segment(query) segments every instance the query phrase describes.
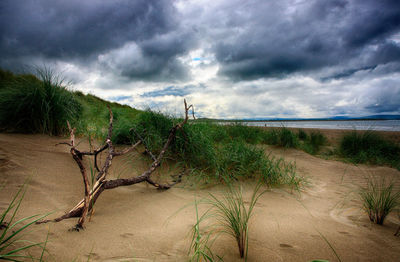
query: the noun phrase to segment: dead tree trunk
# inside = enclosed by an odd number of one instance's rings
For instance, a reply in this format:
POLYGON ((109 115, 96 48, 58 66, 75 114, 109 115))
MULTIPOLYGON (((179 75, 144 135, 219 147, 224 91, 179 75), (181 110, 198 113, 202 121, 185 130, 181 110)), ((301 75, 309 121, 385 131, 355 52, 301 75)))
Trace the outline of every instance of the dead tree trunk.
POLYGON ((78 150, 75 145, 75 128, 71 128, 70 124, 67 122, 70 133, 70 142, 59 143, 70 146, 70 153, 77 164, 80 170, 83 180, 85 195, 83 199, 73 208, 68 212, 62 216, 55 219, 41 221, 36 223, 58 222, 64 219, 75 217, 79 217, 78 223, 73 229, 77 230, 82 229, 87 216, 88 212, 92 210, 97 199, 104 190, 112 189, 121 186, 126 186, 136 184, 142 182, 146 182, 161 190, 168 189, 180 181, 180 178, 171 184, 159 184, 151 179, 151 174, 159 167, 164 156, 168 148, 175 137, 178 130, 182 129, 188 120, 188 112, 191 107, 194 112, 192 104, 189 107, 184 99, 185 115, 183 121, 172 127, 168 137, 163 147, 158 156, 153 155, 144 143, 143 139, 139 138, 139 141, 130 147, 122 151, 116 151, 111 140, 112 136, 113 122, 113 113, 109 107, 110 117, 107 137, 104 145, 96 150, 87 152, 78 150), (126 154, 134 150, 139 144, 143 144, 153 160, 148 170, 144 172, 140 175, 129 178, 120 178, 111 180, 107 180, 108 169, 110 168, 113 158, 119 156, 126 154), (98 173, 94 184, 90 190, 88 177, 86 170, 82 162, 84 157, 89 155, 94 156, 94 165, 98 173), (100 170, 98 166, 97 159, 98 154, 108 149, 106 160, 100 170))

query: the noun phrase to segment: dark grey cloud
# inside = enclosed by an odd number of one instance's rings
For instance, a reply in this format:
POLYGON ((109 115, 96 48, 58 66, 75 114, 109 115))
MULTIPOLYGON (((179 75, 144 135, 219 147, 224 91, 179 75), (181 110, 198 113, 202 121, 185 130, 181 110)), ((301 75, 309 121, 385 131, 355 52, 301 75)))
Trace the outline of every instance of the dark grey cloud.
POLYGON ((98 1, 94 0, 82 1, 61 1, 43 0, 39 1, 29 0, 3 0, 0 9, 0 32, 1 38, 0 47, 3 55, 11 56, 28 55, 34 54, 49 57, 61 58, 74 56, 85 57, 110 49, 118 47, 127 41, 149 39, 155 35, 167 32, 175 27, 174 22, 171 18, 175 8, 166 1, 149 1, 145 0, 131 1, 124 0, 110 1, 98 1))
POLYGON ((378 43, 393 33, 398 31, 400 27, 400 5, 398 1, 388 0, 377 1, 373 0, 364 1, 360 0, 358 1, 354 1, 353 6, 349 8, 348 12, 347 23, 343 28, 343 36, 341 35, 347 46, 357 48, 362 47, 372 42, 378 43))
POLYGON ((130 42, 118 49, 111 50, 111 51, 99 57, 100 63, 105 69, 109 69, 119 73, 121 75, 133 79, 159 81, 186 80, 191 76, 178 57, 186 53, 196 45, 195 38, 190 33, 182 29, 182 31, 174 31, 161 35, 157 35, 149 39, 142 41, 130 42))
POLYGON ((400 87, 397 81, 389 80, 387 81, 383 81, 379 87, 370 93, 366 94, 366 98, 367 104, 365 107, 365 109, 372 113, 380 114, 385 113, 400 112, 400 87))
POLYGON ((126 69, 118 71, 124 76, 135 78, 139 77, 150 78, 163 73, 171 78, 183 78, 187 75, 186 70, 176 58, 176 57, 188 51, 189 46, 193 46, 193 37, 184 33, 177 18, 177 11, 172 2, 159 0, 139 0, 135 1, 123 0, 112 1, 90 0, 81 1, 23 0, 4 0, 0 5, 0 66, 18 66, 33 60, 38 57, 42 59, 72 61, 87 64, 95 62, 98 56, 120 48, 129 43, 135 43, 141 53, 142 60, 137 61, 135 57, 124 56, 124 63, 128 65, 126 69), (146 62, 138 68, 134 64, 146 62), (168 37, 175 37, 178 39, 172 39, 168 37))
POLYGON ((347 78, 352 76, 356 73, 362 71, 366 71, 371 72, 378 66, 374 65, 376 66, 368 66, 360 68, 358 68, 346 69, 342 71, 328 77, 323 77, 319 79, 324 82, 327 81, 335 79, 335 80, 340 79, 347 78))
POLYGON ((297 73, 307 74, 328 67, 336 66, 343 67, 355 66, 355 68, 347 68, 347 70, 355 70, 359 68, 372 67, 394 61, 400 62, 399 52, 400 45, 389 38, 400 31, 400 3, 395 1, 316 1, 304 1, 292 7, 287 1, 275 6, 267 1, 253 2, 243 8, 242 13, 248 14, 237 17, 236 12, 226 14, 230 19, 238 21, 234 25, 239 29, 231 30, 232 36, 226 39, 221 39, 214 44, 214 50, 218 62, 222 65, 219 73, 230 77, 236 80, 243 80, 256 79, 264 77, 284 77, 290 74, 297 73))

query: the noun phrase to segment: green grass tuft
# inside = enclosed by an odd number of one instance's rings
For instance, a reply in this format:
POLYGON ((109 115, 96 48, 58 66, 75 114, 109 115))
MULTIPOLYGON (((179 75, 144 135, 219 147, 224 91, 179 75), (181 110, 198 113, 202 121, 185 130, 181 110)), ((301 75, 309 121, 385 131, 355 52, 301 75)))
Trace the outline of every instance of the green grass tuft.
POLYGON ((66 130, 66 121, 78 119, 82 109, 81 105, 72 93, 67 90, 63 83, 62 79, 51 70, 47 68, 35 70, 37 77, 33 75, 21 75, 17 76, 10 74, 0 74, 0 114, 0 127, 8 131, 13 131, 29 133, 44 133, 52 135, 56 135, 63 134, 66 130))
POLYGON ((253 177, 259 173, 264 163, 264 154, 263 150, 247 144, 241 140, 236 140, 238 141, 233 141, 227 144, 222 145, 218 151, 218 164, 217 175, 220 179, 227 180, 233 179, 237 180, 240 178, 249 178, 253 177))
POLYGON ((222 126, 225 128, 227 134, 231 140, 242 140, 247 143, 254 144, 261 142, 262 138, 262 129, 261 129, 257 127, 253 127, 247 126, 241 123, 235 123, 231 125, 222 126))
POLYGON ((307 134, 303 129, 299 129, 298 132, 298 138, 303 141, 307 140, 308 139, 308 135, 307 134))
POLYGON ((310 134, 304 141, 301 147, 304 151, 310 154, 314 154, 312 155, 319 153, 321 146, 325 145, 327 143, 327 139, 321 132, 317 131, 314 131, 310 133, 310 134))
POLYGON ((286 148, 296 148, 298 145, 298 139, 294 132, 284 127, 279 130, 279 145, 286 148))
POLYGON ((228 234, 234 238, 238 247, 240 257, 247 260, 248 250, 249 222, 258 199, 267 191, 260 191, 261 187, 260 182, 254 189, 249 204, 246 206, 242 193, 242 188, 229 185, 228 190, 223 195, 221 199, 210 193, 210 198, 206 200, 206 203, 210 205, 212 209, 210 211, 218 222, 217 222, 221 232, 228 234))
POLYGON ((342 156, 347 158, 356 163, 361 163, 380 164, 378 165, 386 164, 395 167, 400 170, 400 146, 390 141, 386 140, 376 133, 372 131, 368 131, 361 133, 354 131, 343 136, 340 143, 339 151, 342 156))
POLYGON ((400 205, 400 192, 394 192, 394 182, 387 183, 384 179, 368 178, 366 187, 361 187, 359 193, 360 198, 363 204, 363 208, 367 213, 371 221, 377 224, 382 225, 385 219, 390 212, 400 205))

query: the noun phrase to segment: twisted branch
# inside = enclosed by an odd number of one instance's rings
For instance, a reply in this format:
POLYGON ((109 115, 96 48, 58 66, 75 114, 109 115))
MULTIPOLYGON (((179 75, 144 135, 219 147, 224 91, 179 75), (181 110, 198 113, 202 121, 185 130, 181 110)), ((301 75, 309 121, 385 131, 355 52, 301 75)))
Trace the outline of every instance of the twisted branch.
POLYGON ((108 131, 106 140, 103 146, 93 151, 79 151, 75 146, 75 128, 72 129, 68 121, 67 123, 70 133, 70 141, 57 144, 62 144, 70 146, 70 153, 77 164, 80 170, 83 180, 85 192, 84 198, 73 208, 67 213, 53 220, 43 220, 36 223, 45 223, 51 221, 56 222, 73 217, 80 217, 77 224, 73 229, 78 231, 83 228, 88 212, 92 210, 97 199, 104 190, 112 189, 121 186, 126 186, 142 182, 146 182, 161 190, 165 190, 170 188, 181 181, 184 170, 173 183, 160 184, 151 179, 151 174, 159 167, 164 156, 167 150, 174 139, 178 130, 181 130, 188 120, 188 112, 191 107, 194 118, 194 110, 193 105, 187 106, 186 100, 184 100, 185 112, 185 119, 171 128, 169 135, 160 153, 156 156, 151 152, 136 130, 132 129, 137 135, 140 140, 131 146, 121 151, 115 151, 112 141, 113 119, 112 109, 108 106, 110 117, 108 131), (115 157, 127 154, 136 148, 142 143, 153 161, 148 170, 147 170, 140 175, 128 178, 121 178, 110 180, 106 180, 107 175, 113 159, 115 157), (94 184, 90 190, 89 182, 85 167, 82 162, 84 156, 94 156, 94 165, 98 173, 94 184), (100 170, 97 164, 98 154, 108 149, 107 156, 100 170))

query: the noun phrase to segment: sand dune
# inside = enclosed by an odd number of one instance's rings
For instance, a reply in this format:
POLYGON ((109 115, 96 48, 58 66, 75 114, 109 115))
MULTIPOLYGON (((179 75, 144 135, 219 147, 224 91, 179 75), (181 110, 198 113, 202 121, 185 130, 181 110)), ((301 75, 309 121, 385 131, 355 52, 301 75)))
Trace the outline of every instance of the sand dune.
MULTIPOLYGON (((250 228, 248 261, 308 261, 314 259, 326 259, 332 261, 337 261, 335 254, 323 238, 327 239, 334 248, 342 261, 399 261, 400 253, 400 238, 392 236, 400 222, 394 214, 388 217, 384 226, 372 225, 361 209, 361 204, 355 193, 359 184, 365 183, 365 176, 383 176, 397 180, 396 188, 400 189, 400 171, 387 167, 355 166, 332 160, 324 160, 297 150, 285 150, 267 147, 275 156, 282 156, 287 160, 296 162, 298 173, 308 178, 309 184, 301 194, 292 194, 284 189, 272 189, 262 196, 256 206, 250 228)), ((43 241, 48 233, 49 237, 47 261, 87 261, 89 255, 91 261, 187 261, 187 250, 189 243, 189 231, 195 220, 195 214, 192 206, 176 212, 197 197, 206 197, 208 192, 218 194, 222 187, 218 186, 206 189, 196 190, 179 185, 167 191, 161 192, 144 183, 103 192, 97 203, 94 215, 83 231, 77 232, 68 231, 78 220, 70 219, 55 223, 36 225, 23 237, 35 241, 43 241)), ((83 197, 83 187, 79 170, 70 155, 67 147, 53 145, 65 139, 38 135, 0 134, 0 183, 6 186, 0 192, 0 210, 4 209, 14 194, 29 176, 30 178, 29 188, 17 217, 24 217, 29 215, 54 211, 50 217, 55 218, 72 208, 83 197)), ((217 240, 213 250, 227 261, 240 261, 235 241, 225 236, 217 240)), ((129 172, 139 172, 143 165, 143 161, 132 163, 125 159, 114 162, 111 176, 127 176, 129 172), (129 169, 136 163, 140 170, 129 169)), ((251 194, 252 184, 244 185, 246 196, 251 194)), ((88 144, 84 142, 80 146, 84 147, 88 144)))

